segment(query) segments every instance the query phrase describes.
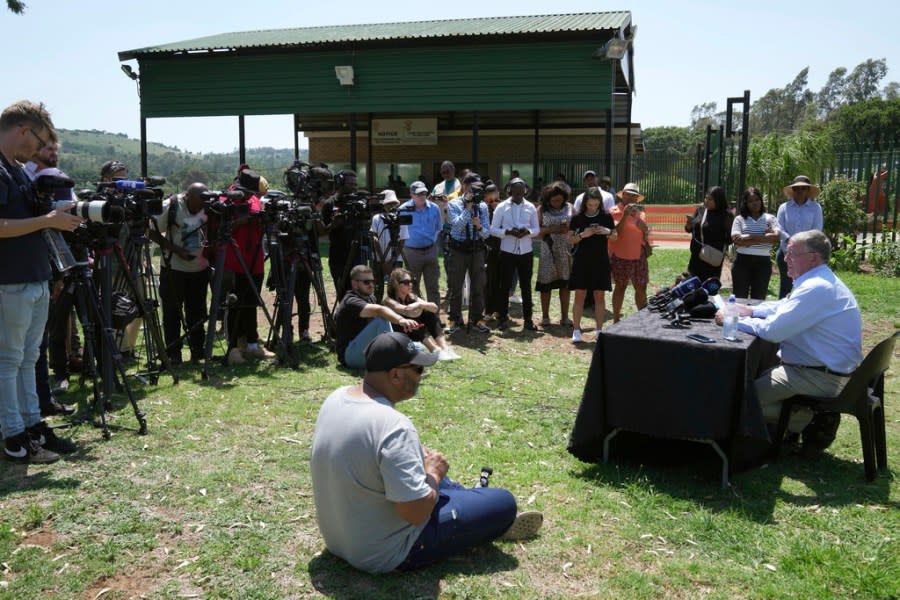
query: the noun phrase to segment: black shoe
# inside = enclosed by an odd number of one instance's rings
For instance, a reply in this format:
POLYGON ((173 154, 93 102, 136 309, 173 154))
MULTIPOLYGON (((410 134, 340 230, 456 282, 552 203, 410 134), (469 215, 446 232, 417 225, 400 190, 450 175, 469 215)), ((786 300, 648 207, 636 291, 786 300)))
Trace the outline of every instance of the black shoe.
POLYGON ((500 330, 504 330, 508 328, 510 324, 510 319, 507 317, 502 317, 499 321, 496 327, 496 328, 500 330))
POLYGON ((840 424, 840 413, 830 412, 817 412, 811 421, 802 432, 802 456, 809 458, 815 457, 829 447, 836 437, 836 434, 840 424))
POLYGON ((59 415, 72 415, 75 411, 75 406, 61 403, 55 398, 51 396, 50 400, 46 403, 40 406, 41 417, 59 415))
POLYGON ((534 322, 533 321, 529 319, 524 322, 523 328, 526 330, 533 331, 537 331, 538 329, 534 322))
POLYGON ((23 432, 4 440, 4 457, 11 462, 26 463, 46 464, 55 462, 60 459, 59 455, 38 445, 31 437, 28 432, 23 432))
POLYGON ((74 452, 78 449, 73 442, 67 439, 59 438, 52 429, 43 420, 37 424, 26 429, 32 440, 44 449, 53 452, 63 454, 69 454, 74 452))

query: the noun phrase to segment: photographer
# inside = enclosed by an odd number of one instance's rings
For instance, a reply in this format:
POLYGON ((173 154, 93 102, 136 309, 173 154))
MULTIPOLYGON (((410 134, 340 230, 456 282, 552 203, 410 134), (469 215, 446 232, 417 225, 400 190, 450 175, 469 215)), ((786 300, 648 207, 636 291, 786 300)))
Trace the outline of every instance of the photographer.
MULTIPOLYGON (((72 323, 74 313, 70 302, 64 302, 61 310, 56 311, 64 284, 63 275, 53 268, 53 280, 50 287, 51 295, 48 319, 36 366, 36 382, 42 416, 47 416, 61 414, 66 415, 74 413, 74 407, 58 402, 54 395, 65 393, 68 389, 69 366, 70 354, 67 348, 67 339, 71 335, 74 345, 77 341, 77 332, 72 323), (49 369, 52 365, 57 388, 51 391, 49 369), (48 365, 48 353, 51 359, 48 365)), ((45 176, 69 179, 58 167, 60 143, 54 142, 42 147, 25 166, 25 170, 32 181, 45 176)), ((53 201, 57 203, 73 200, 72 188, 62 187, 53 190, 53 201)))
MULTIPOLYGON (((522 296, 523 324, 524 329, 533 331, 537 330, 532 318, 533 305, 531 283, 533 267, 532 236, 538 235, 540 231, 536 208, 529 202, 525 201, 527 186, 521 178, 514 178, 509 183, 510 197, 498 205, 494 212, 490 228, 492 235, 500 239, 500 266, 503 289, 511 289, 514 273, 518 272, 522 296)), ((505 329, 509 324, 509 300, 507 296, 500 304, 498 329, 505 329)))
POLYGON ((164 202, 162 214, 154 218, 155 227, 148 232, 150 239, 160 245, 162 252, 159 293, 162 306, 164 335, 167 353, 171 363, 176 366, 182 363, 182 340, 181 335, 182 313, 189 343, 191 362, 199 362, 204 356, 204 323, 207 317, 207 291, 209 284, 209 263, 203 252, 206 236, 205 227, 208 218, 203 207, 207 188, 203 183, 192 183, 185 192, 174 195, 164 202))
POLYGON ((54 210, 40 215, 33 188, 21 164, 30 159, 44 146, 57 141, 57 136, 49 114, 43 104, 21 101, 6 108, 0 115, 0 255, 7 258, 0 267, 0 363, 0 430, 4 439, 4 455, 8 460, 20 462, 49 463, 59 459, 57 452, 66 453, 75 451, 75 446, 70 441, 60 439, 41 419, 39 403, 35 386, 35 364, 48 315, 49 295, 48 281, 51 277, 48 249, 41 233, 45 227, 72 232, 81 222, 80 217, 54 210))
POLYGON ((262 207, 259 197, 261 178, 256 172, 248 168, 243 168, 229 190, 242 192, 242 196, 232 201, 234 205, 239 206, 246 215, 235 218, 232 224, 232 239, 235 245, 227 245, 225 251, 223 289, 233 289, 238 303, 228 314, 228 347, 227 364, 232 365, 244 364, 246 357, 265 359, 274 358, 275 354, 260 346, 257 325, 258 298, 253 289, 260 290, 263 282, 264 266, 264 254, 262 246, 262 231, 258 217, 262 207), (235 252, 239 252, 250 273, 245 273, 235 252))
POLYGON ((485 241, 489 233, 489 219, 487 206, 483 201, 484 190, 483 185, 477 175, 472 174, 467 177, 462 196, 450 201, 448 208, 450 224, 448 270, 449 319, 447 333, 452 334, 463 326, 462 309, 463 286, 467 273, 470 280, 469 316, 469 324, 482 334, 490 331, 483 319, 484 307, 485 265, 485 241))
POLYGON ((395 266, 395 262, 402 261, 401 253, 404 243, 409 237, 408 225, 402 225, 397 209, 401 205, 394 191, 388 189, 383 192, 384 198, 381 203, 384 212, 373 215, 370 230, 374 234, 379 246, 382 259, 383 275, 389 275, 395 266), (395 228, 395 238, 394 242, 396 251, 391 248, 392 228, 395 228))
POLYGON ((323 225, 328 234, 330 243, 328 260, 329 268, 335 287, 337 297, 342 299, 346 291, 341 282, 341 278, 348 260, 358 260, 358 257, 350 257, 351 248, 355 233, 354 229, 355 223, 341 212, 340 203, 358 192, 357 174, 352 171, 340 171, 335 177, 335 182, 338 187, 336 193, 324 202, 321 211, 323 225))

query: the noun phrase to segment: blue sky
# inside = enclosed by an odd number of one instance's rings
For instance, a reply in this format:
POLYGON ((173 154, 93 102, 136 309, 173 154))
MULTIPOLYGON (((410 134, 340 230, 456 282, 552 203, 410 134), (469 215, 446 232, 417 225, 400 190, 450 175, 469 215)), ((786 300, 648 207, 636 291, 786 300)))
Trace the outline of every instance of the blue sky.
MULTIPOLYGON (((334 4, 280 0, 245 2, 174 0, 111 3, 94 0, 27 0, 28 8, 22 17, 0 11, 0 49, 4 58, 4 84, 0 90, 0 107, 24 98, 46 102, 58 127, 73 129, 99 129, 139 136, 139 109, 135 84, 122 74, 116 53, 120 51, 231 31, 330 25, 535 14, 630 10, 638 31, 635 47, 636 94, 633 117, 643 126, 688 125, 692 106, 714 100, 724 110, 726 97, 739 96, 748 88, 754 100, 773 87, 784 87, 803 67, 810 67, 809 88, 818 90, 835 67, 852 68, 868 58, 886 58, 890 70, 883 83, 900 79, 900 2, 760 1, 751 2, 634 0, 602 3, 579 0, 560 0, 551 4, 530 0, 458 0, 452 3, 364 2, 352 0, 334 4), (340 11, 325 10, 339 5, 340 11)), ((191 151, 227 151, 237 147, 237 118, 149 119, 148 138, 191 151)), ((248 146, 292 147, 291 116, 247 117, 248 146)), ((550 74, 532 73, 523 68, 523 80, 530 85, 559 85, 550 74)))

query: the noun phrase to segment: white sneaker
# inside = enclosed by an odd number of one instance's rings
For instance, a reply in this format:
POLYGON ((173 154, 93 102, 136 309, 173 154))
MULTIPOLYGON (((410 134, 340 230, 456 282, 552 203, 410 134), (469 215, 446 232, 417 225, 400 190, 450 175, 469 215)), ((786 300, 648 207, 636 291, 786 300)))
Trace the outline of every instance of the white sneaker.
POLYGON ((514 304, 522 304, 522 300, 520 296, 515 295, 511 295, 510 297, 509 295, 509 303, 514 304))
POLYGON ((460 356, 451 350, 438 350, 438 361, 448 361, 457 360, 461 358, 460 356))
POLYGON ((572 336, 572 342, 574 343, 578 343, 583 342, 583 339, 582 334, 580 329, 574 329, 572 336))

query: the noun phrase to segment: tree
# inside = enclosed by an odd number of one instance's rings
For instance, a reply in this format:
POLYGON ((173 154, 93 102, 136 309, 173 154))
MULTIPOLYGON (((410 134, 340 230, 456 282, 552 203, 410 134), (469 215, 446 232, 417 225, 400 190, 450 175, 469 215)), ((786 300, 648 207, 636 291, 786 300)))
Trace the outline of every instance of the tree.
POLYGON ((20 14, 24 13, 26 6, 24 3, 18 0, 7 0, 8 9, 15 14, 20 14))
POLYGON ((671 126, 667 127, 657 127, 644 129, 642 133, 645 148, 654 154, 659 153, 683 155, 691 156, 693 151, 694 141, 691 131, 688 127, 682 127, 671 126))
POLYGON ((804 122, 815 115, 810 114, 814 107, 815 95, 807 88, 809 67, 800 71, 793 81, 783 88, 770 90, 752 105, 751 113, 751 130, 756 134, 766 135, 777 132, 786 133, 799 129, 804 122))
POLYGON ((878 60, 869 59, 857 65, 846 79, 846 96, 848 105, 878 97, 879 93, 879 83, 887 73, 886 59, 882 58, 878 60))
POLYGON ((848 142, 854 144, 873 144, 877 147, 900 141, 900 99, 885 100, 879 97, 875 97, 868 100, 844 106, 837 110, 833 118, 835 139, 840 142, 848 142))
POLYGON ((843 67, 839 67, 832 71, 827 81, 816 96, 816 101, 819 118, 826 118, 835 110, 846 101, 845 92, 846 94, 847 81, 846 79, 847 69, 843 67))
POLYGON ((900 82, 893 81, 886 85, 882 93, 883 98, 886 100, 894 100, 900 98, 900 82))

